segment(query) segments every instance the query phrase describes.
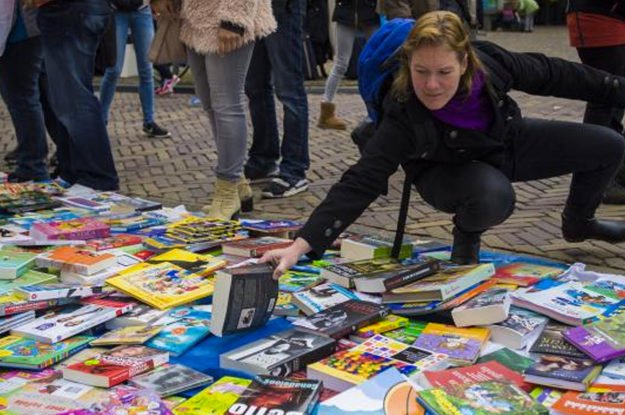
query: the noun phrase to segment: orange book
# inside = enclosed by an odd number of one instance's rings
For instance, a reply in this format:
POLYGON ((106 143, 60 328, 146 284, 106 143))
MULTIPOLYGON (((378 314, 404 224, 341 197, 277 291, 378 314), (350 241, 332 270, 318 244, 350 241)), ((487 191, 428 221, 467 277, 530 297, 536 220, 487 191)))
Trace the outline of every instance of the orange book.
POLYGON ((85 249, 74 247, 76 246, 61 246, 50 251, 42 255, 36 259, 37 265, 45 267, 59 268, 61 271, 78 273, 84 275, 91 275, 116 264, 116 259, 115 255, 108 253, 100 253, 85 249))
POLYGON ((550 408, 560 413, 570 415, 585 415, 608 414, 622 414, 625 410, 625 392, 614 391, 594 392, 572 392, 568 391, 550 408))

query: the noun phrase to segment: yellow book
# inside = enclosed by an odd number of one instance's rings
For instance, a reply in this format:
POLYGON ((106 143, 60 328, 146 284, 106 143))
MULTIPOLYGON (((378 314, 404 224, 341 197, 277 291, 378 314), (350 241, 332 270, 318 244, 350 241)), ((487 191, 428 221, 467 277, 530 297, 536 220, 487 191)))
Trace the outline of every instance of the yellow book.
POLYGON ((231 405, 235 403, 239 397, 251 383, 252 380, 233 377, 225 376, 173 409, 174 415, 219 415, 226 414, 231 405))
POLYGON ((192 273, 172 264, 166 262, 158 264, 141 263, 121 272, 116 276, 108 279, 107 283, 121 291, 147 304, 159 309, 165 309, 184 304, 212 295, 214 288, 212 279, 192 273))
POLYGON ((150 264, 156 264, 166 262, 173 264, 201 276, 208 276, 212 274, 216 271, 225 267, 228 263, 224 260, 218 259, 210 255, 194 253, 183 249, 176 248, 150 258, 146 262, 150 264))

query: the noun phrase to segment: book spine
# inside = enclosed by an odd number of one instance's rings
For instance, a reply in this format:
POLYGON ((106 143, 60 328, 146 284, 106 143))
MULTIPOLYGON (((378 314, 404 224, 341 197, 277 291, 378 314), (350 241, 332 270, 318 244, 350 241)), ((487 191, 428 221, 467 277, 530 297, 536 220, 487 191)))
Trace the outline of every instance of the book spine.
POLYGON ((417 269, 412 270, 400 273, 384 281, 384 285, 387 291, 400 287, 419 280, 427 276, 431 275, 439 269, 438 262, 430 262, 432 263, 425 264, 417 269))

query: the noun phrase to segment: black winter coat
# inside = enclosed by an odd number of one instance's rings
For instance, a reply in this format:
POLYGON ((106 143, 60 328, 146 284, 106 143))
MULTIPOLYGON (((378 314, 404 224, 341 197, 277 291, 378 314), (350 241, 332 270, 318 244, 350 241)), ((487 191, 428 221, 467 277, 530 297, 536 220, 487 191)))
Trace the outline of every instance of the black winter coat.
POLYGON ((513 89, 536 95, 551 96, 595 102, 602 102, 615 106, 625 106, 625 79, 587 66, 534 53, 513 53, 489 42, 474 42, 475 47, 487 73, 487 86, 496 118, 487 133, 457 128, 445 124, 433 118, 429 110, 420 103, 413 93, 406 102, 400 102, 389 94, 385 98, 383 117, 375 134, 368 143, 360 160, 345 173, 337 184, 332 187, 324 201, 316 208, 298 235, 307 241, 314 250, 308 256, 319 257, 343 231, 360 216, 365 209, 386 189, 389 178, 401 165, 405 171, 411 171, 416 175, 434 164, 445 163, 461 163, 473 160, 485 161, 507 172, 514 168, 511 161, 513 150, 509 144, 521 128, 522 117, 518 104, 507 94, 513 89))
POLYGON ((370 26, 379 25, 379 16, 376 12, 376 0, 337 0, 336 3, 333 15, 332 20, 338 23, 352 27, 357 28, 365 26, 370 26))

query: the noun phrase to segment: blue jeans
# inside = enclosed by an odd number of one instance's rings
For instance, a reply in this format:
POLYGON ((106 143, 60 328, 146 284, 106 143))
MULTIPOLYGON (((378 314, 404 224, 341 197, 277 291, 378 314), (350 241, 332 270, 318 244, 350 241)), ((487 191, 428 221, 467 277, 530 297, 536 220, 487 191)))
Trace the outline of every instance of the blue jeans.
POLYGON ((119 184, 107 132, 104 122, 100 103, 94 94, 92 83, 96 50, 111 17, 112 10, 107 0, 83 0, 79 1, 57 0, 45 5, 39 9, 37 20, 41 33, 46 71, 50 85, 49 93, 52 109, 63 126, 62 133, 57 138, 57 153, 61 178, 71 183, 78 183, 99 190, 118 190, 119 184))
POLYGON ((40 77, 43 67, 43 55, 40 37, 34 37, 15 43, 7 44, 6 50, 0 58, 0 93, 7 106, 15 130, 17 142, 17 166, 15 173, 22 177, 40 180, 48 179, 47 165, 45 160, 48 152, 44 119, 44 114, 40 99, 45 97, 45 91, 40 96, 40 77))
POLYGON ((116 65, 112 67, 106 68, 101 84, 100 93, 100 100, 102 104, 105 122, 108 122, 108 116, 118 80, 124 64, 125 52, 129 29, 132 33, 137 65, 139 76, 139 96, 142 108, 144 124, 154 122, 154 92, 152 66, 148 56, 150 47, 154 36, 153 18, 149 6, 134 12, 126 12, 114 11, 116 30, 116 46, 117 50, 116 65))
POLYGON ((245 90, 248 97, 253 128, 253 140, 247 163, 250 167, 265 171, 273 170, 281 156, 280 176, 291 182, 304 178, 309 167, 308 130, 308 105, 306 92, 304 86, 303 61, 303 18, 305 10, 305 0, 290 0, 286 8, 276 7, 273 12, 279 26, 277 31, 256 42, 246 81, 245 90), (284 108, 284 134, 281 147, 278 130, 274 96, 274 85, 276 94, 284 108))

